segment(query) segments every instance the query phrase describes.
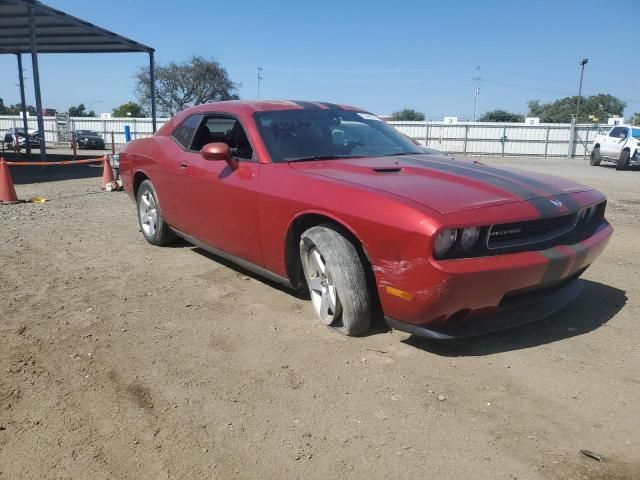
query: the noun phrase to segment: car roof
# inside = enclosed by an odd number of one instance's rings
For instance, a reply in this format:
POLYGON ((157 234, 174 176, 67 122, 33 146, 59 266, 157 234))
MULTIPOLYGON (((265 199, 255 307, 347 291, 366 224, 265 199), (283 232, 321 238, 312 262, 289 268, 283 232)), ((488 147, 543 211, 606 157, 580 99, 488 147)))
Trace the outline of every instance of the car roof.
POLYGON ((363 110, 352 106, 327 102, 313 101, 285 100, 233 100, 227 101, 213 102, 199 105, 185 110, 191 113, 211 111, 226 111, 230 113, 252 113, 258 111, 295 110, 314 109, 334 109, 356 111, 363 111, 363 110))
POLYGON ((251 115, 255 112, 268 111, 297 110, 327 110, 332 109, 352 111, 366 112, 366 110, 347 105, 316 101, 282 100, 231 100, 227 101, 212 102, 199 105, 188 108, 176 114, 170 121, 166 123, 158 130, 158 134, 163 135, 167 135, 180 123, 187 117, 199 113, 203 114, 213 112, 226 113, 239 116, 251 115))

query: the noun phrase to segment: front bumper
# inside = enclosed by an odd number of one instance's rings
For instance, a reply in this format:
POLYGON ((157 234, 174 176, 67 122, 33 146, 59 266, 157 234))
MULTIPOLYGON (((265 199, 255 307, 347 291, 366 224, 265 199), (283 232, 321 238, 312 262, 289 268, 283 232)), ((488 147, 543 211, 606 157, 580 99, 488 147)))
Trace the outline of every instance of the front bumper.
POLYGON ((571 245, 560 245, 546 250, 436 262, 415 271, 407 270, 403 272, 403 282, 390 285, 407 293, 404 298, 384 296, 389 290, 385 284, 380 289, 386 321, 394 328, 421 336, 444 339, 471 336, 512 327, 541 319, 554 313, 575 298, 580 292, 579 276, 604 250, 613 231, 608 222, 603 221, 590 237, 571 245))
POLYGON ((446 324, 433 327, 426 327, 404 323, 385 316, 385 319, 390 327, 416 336, 440 340, 446 340, 476 336, 519 326, 534 322, 552 315, 572 301, 580 294, 583 288, 583 282, 578 278, 572 278, 569 282, 552 291, 543 291, 537 296, 529 296, 497 309, 496 312, 478 320, 451 325, 446 324))

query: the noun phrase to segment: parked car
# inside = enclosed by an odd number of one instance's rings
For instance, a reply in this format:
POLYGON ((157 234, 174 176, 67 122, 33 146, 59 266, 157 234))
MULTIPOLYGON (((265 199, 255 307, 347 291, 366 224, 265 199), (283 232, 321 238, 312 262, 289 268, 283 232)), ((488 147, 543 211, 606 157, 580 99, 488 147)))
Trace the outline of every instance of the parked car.
POLYGON ((468 336, 506 328, 548 316, 576 297, 583 286, 578 278, 606 247, 613 229, 605 219, 606 196, 574 181, 428 154, 373 114, 353 107, 317 102, 271 101, 230 101, 200 105, 180 112, 151 137, 131 141, 120 154, 119 165, 125 189, 136 203, 141 233, 150 244, 167 245, 179 237, 272 280, 308 294, 319 320, 349 336, 368 332, 372 319, 382 314, 393 328, 438 339, 468 336))
POLYGON ((595 137, 590 159, 591 165, 596 166, 600 165, 601 161, 616 163, 616 170, 622 170, 628 167, 640 165, 640 126, 622 125, 613 126, 606 134, 599 134, 595 137))
MULTIPOLYGON (((10 128, 5 132, 4 139, 6 146, 11 147, 13 146, 16 138, 18 139, 18 143, 20 146, 20 148, 26 148, 26 137, 24 128, 10 128)), ((36 147, 37 149, 40 145, 39 135, 37 130, 33 129, 28 129, 28 133, 31 147, 36 147)))
POLYGON ((77 130, 72 133, 74 134, 76 139, 78 148, 80 149, 84 149, 105 150, 105 142, 98 132, 91 130, 77 130))

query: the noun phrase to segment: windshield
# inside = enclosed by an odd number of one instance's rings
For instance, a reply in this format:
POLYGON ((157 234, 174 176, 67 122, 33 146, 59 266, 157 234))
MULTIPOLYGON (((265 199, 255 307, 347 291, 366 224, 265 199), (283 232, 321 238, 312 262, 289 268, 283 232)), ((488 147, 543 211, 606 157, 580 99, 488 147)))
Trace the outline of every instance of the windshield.
POLYGON ((256 112, 254 116, 258 129, 273 162, 301 161, 305 160, 414 154, 418 154, 422 151, 408 139, 374 115, 367 113, 333 109, 327 110, 289 110, 256 112))
POLYGON ((633 128, 631 129, 632 133, 632 136, 637 139, 640 139, 640 128, 633 128))

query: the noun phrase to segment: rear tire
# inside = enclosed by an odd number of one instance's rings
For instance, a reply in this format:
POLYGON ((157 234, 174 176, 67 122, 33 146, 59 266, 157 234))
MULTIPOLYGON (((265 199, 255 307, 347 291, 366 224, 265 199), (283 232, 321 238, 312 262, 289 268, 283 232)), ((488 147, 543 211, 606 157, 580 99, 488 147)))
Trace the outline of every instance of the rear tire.
POLYGON ((590 165, 593 166, 598 166, 601 164, 600 149, 598 148, 594 148, 591 153, 590 158, 590 165))
POLYGON ((616 170, 622 170, 626 169, 629 163, 629 160, 630 154, 628 150, 623 150, 616 164, 616 170))
POLYGON ((322 225, 310 228, 302 234, 300 242, 300 257, 314 308, 319 319, 325 324, 348 336, 362 335, 370 329, 372 312, 372 301, 367 285, 365 270, 355 246, 343 235, 331 225, 322 225))
POLYGON ((145 180, 140 184, 137 195, 137 207, 140 230, 146 241, 154 245, 163 246, 175 242, 176 238, 174 234, 169 227, 164 218, 161 210, 156 192, 151 181, 145 180))

